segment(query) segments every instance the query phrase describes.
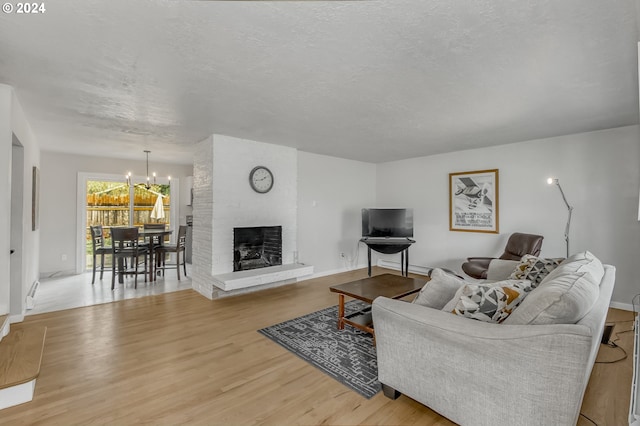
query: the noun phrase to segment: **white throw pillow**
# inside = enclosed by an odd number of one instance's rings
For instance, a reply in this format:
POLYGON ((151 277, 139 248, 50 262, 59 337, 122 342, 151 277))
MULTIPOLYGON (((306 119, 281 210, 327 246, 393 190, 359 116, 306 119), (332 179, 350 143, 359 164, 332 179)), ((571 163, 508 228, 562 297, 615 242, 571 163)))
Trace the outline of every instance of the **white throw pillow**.
POLYGON ((583 252, 570 257, 547 275, 539 285, 504 322, 504 324, 524 325, 529 324, 572 324, 577 322, 589 312, 599 297, 599 286, 604 274, 604 268, 599 260, 592 254, 588 252, 583 252))
POLYGON ((436 309, 441 309, 446 303, 452 299, 458 289, 465 284, 465 281, 438 268, 434 268, 431 273, 431 280, 427 282, 413 301, 413 303, 436 309))

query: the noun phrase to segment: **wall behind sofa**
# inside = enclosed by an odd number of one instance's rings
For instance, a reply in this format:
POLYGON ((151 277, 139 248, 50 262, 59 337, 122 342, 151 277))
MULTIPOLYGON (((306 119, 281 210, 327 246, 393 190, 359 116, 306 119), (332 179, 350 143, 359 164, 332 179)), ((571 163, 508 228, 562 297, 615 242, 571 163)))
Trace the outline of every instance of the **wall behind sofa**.
MULTIPOLYGON (((603 261, 617 266, 617 277, 613 300, 629 308, 634 295, 640 293, 640 286, 636 266, 640 253, 640 224, 638 220, 638 187, 640 180, 640 132, 638 125, 558 137, 379 164, 377 170, 377 200, 380 207, 414 207, 415 243, 411 250, 412 267, 443 266, 459 271, 466 256, 500 255, 509 235, 514 232, 536 233, 544 236, 542 255, 546 257, 559 257, 565 254, 564 232, 567 211, 557 187, 545 184, 547 177, 558 177, 569 202, 574 208, 570 234, 572 253, 589 249, 603 261), (449 232, 448 173, 499 168, 500 234, 449 232)), ((388 261, 397 263, 399 256, 383 256, 388 261)))

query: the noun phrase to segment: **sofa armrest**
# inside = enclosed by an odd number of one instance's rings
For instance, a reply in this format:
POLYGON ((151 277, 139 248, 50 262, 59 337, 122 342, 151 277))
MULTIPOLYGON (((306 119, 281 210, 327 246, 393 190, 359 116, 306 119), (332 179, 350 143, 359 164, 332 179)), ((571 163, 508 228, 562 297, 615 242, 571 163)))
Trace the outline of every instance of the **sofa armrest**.
POLYGON ((538 326, 489 324, 401 301, 379 297, 372 303, 377 346, 379 381, 426 405, 457 423, 468 425, 554 425, 575 424, 581 403, 592 336, 589 327, 563 324, 538 326))
POLYGON ((491 260, 496 259, 493 257, 469 257, 468 256, 467 261, 471 262, 475 262, 485 264, 488 266, 491 261, 491 260))

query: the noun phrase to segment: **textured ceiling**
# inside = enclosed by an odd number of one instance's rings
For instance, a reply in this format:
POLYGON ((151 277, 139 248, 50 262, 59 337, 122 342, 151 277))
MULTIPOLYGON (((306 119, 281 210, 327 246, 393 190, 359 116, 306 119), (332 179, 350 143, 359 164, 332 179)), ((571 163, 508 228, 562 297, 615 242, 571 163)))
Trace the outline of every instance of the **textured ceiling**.
POLYGON ((371 162, 379 162, 634 124, 638 123, 637 0, 549 0, 543 1, 497 0, 333 1, 299 2, 60 0, 46 3, 46 13, 36 15, 0 14, 0 82, 14 87, 43 150, 49 150, 143 159, 142 149, 152 149, 152 159, 190 163, 193 144, 214 133, 291 146, 306 151, 371 162))

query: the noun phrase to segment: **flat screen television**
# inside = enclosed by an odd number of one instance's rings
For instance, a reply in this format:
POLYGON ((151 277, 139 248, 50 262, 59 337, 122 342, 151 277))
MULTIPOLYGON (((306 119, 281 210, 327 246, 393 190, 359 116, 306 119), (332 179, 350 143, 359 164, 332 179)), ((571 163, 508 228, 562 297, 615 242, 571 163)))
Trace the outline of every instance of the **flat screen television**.
POLYGON ((398 238, 413 237, 413 210, 409 208, 396 209, 362 208, 362 236, 367 237, 398 238))

